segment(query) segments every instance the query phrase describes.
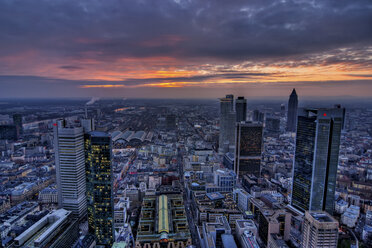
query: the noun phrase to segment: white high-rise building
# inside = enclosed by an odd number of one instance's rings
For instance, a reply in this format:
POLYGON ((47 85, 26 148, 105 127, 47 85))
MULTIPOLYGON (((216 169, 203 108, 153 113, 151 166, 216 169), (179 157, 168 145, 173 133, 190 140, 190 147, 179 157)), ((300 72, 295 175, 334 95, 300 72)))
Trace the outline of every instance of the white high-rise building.
POLYGON ((330 215, 326 212, 322 211, 317 212, 313 212, 305 211, 305 218, 303 226, 303 236, 302 241, 301 248, 316 248, 323 247, 332 248, 332 247, 336 248, 338 241, 338 230, 339 224, 337 220, 336 220, 330 215))
POLYGON ((65 121, 60 121, 54 125, 54 139, 56 171, 58 198, 58 203, 59 207, 72 211, 74 217, 82 218, 86 213, 87 207, 86 194, 85 158, 84 149, 84 133, 82 127, 68 127, 65 125, 65 121))

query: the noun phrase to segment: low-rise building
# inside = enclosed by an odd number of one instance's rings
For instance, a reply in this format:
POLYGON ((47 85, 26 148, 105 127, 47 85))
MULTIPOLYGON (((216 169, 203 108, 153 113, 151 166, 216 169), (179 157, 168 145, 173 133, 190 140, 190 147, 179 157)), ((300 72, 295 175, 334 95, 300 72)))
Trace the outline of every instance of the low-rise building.
POLYGON ((191 244, 191 236, 187 220, 182 194, 166 194, 168 195, 152 196, 147 196, 143 199, 138 229, 135 244, 136 248, 147 247, 159 247, 160 245, 175 245, 184 247, 191 244))
POLYGON ((71 212, 64 209, 59 209, 52 212, 45 216, 25 231, 14 239, 15 247, 30 247, 28 248, 37 247, 47 247, 54 248, 72 246, 79 237, 79 228, 77 220, 73 219, 71 212))

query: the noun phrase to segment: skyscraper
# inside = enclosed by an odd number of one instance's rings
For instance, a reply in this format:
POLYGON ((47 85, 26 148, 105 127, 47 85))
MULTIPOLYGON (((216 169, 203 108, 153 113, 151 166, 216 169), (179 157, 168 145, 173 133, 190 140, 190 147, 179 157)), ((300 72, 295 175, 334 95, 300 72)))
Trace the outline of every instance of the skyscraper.
POLYGON ((247 174, 252 174, 259 178, 260 172, 261 159, 263 140, 263 127, 261 123, 247 123, 241 122, 236 124, 236 144, 234 166, 234 170, 237 176, 240 177, 247 174))
POLYGON ((246 121, 247 106, 247 102, 245 98, 244 100, 244 97, 238 97, 236 100, 235 106, 236 114, 236 122, 246 121))
POLYGON ((235 141, 234 133, 236 117, 235 116, 235 112, 233 112, 233 95, 226 95, 226 98, 221 98, 220 101, 220 124, 219 145, 219 154, 223 154, 227 152, 224 148, 226 143, 228 145, 233 145, 235 141))
POLYGON ((332 247, 336 248, 338 243, 338 228, 339 224, 337 220, 336 220, 330 215, 325 212, 313 212, 305 211, 305 217, 303 227, 303 235, 301 244, 301 248, 314 248, 323 247, 332 248, 332 247))
POLYGON ((172 114, 168 114, 167 116, 166 114, 166 129, 168 130, 172 130, 176 129, 176 115, 172 114))
POLYGON ((98 247, 111 247, 114 241, 114 207, 112 194, 113 192, 113 175, 111 161, 111 137, 107 134, 103 132, 93 131, 85 135, 85 148, 86 170, 87 195, 88 213, 88 223, 89 231, 96 236, 98 247))
POLYGON ((94 118, 85 118, 80 120, 81 122, 81 126, 83 127, 84 133, 87 133, 95 130, 95 127, 94 118))
POLYGON ((265 114, 263 113, 258 110, 254 110, 253 112, 252 119, 255 122, 264 122, 265 114))
POLYGON ((293 171, 292 205, 302 211, 310 210, 311 211, 326 211, 333 215, 336 180, 339 152, 340 141, 344 110, 341 108, 335 108, 331 109, 303 109, 298 117, 296 143, 293 171))
POLYGON ((288 105, 287 124, 287 131, 291 132, 295 132, 296 130, 297 113, 298 107, 298 97, 294 88, 289 98, 288 105))
POLYGON ((17 135, 17 139, 19 138, 22 133, 23 135, 23 126, 22 115, 20 114, 14 114, 13 117, 13 122, 16 128, 17 135))
POLYGON ((231 102, 230 108, 232 108, 229 110, 233 112, 234 110, 234 104, 233 106, 234 102, 234 95, 232 94, 228 94, 227 96, 226 94, 226 99, 229 99, 231 102))
POLYGON ((77 218, 81 218, 85 216, 87 203, 85 194, 86 192, 85 171, 84 148, 84 135, 82 127, 68 127, 64 121, 60 121, 54 125, 54 146, 55 152, 56 174, 58 197, 58 202, 60 207, 72 211, 73 216, 77 218))

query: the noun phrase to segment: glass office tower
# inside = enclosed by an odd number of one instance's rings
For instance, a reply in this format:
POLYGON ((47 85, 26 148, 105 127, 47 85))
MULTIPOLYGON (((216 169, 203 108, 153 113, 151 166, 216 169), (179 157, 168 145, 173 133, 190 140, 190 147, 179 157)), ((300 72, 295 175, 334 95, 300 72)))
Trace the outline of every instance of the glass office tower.
POLYGON ((247 104, 247 100, 242 97, 238 97, 235 102, 236 118, 236 122, 246 121, 247 104))
POLYGON ((87 191, 88 219, 89 231, 96 236, 98 247, 111 247, 114 241, 114 223, 113 219, 114 209, 112 194, 113 188, 113 177, 111 161, 111 137, 107 134, 103 132, 93 131, 85 135, 85 148, 86 170, 87 191))
POLYGON ((225 149, 225 146, 234 145, 235 139, 235 135, 234 135, 236 116, 234 110, 233 112, 234 106, 234 99, 233 95, 226 95, 226 98, 221 98, 220 101, 220 123, 219 146, 219 153, 221 154, 225 154, 228 150, 229 149, 225 149))
POLYGON ((340 108, 335 108, 331 109, 305 109, 298 115, 295 155, 293 169, 292 205, 302 211, 310 210, 313 211, 326 211, 331 214, 333 214, 337 170, 341 132, 343 120, 343 115, 344 109, 340 108))
POLYGON ((263 128, 262 123, 239 122, 240 123, 236 123, 236 144, 234 166, 234 170, 237 176, 241 177, 244 175, 251 174, 260 177, 261 165, 261 160, 263 141, 263 128))

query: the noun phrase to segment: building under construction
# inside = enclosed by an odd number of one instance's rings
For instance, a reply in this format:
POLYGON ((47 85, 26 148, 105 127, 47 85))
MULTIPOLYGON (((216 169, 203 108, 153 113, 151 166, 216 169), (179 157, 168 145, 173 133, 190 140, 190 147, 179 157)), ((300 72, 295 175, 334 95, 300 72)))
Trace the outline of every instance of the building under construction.
POLYGON ((165 194, 158 196, 148 196, 143 199, 141 212, 136 241, 136 248, 159 248, 163 247, 172 248, 182 248, 191 245, 191 236, 188 225, 183 199, 181 194, 173 194, 163 195, 165 194))

